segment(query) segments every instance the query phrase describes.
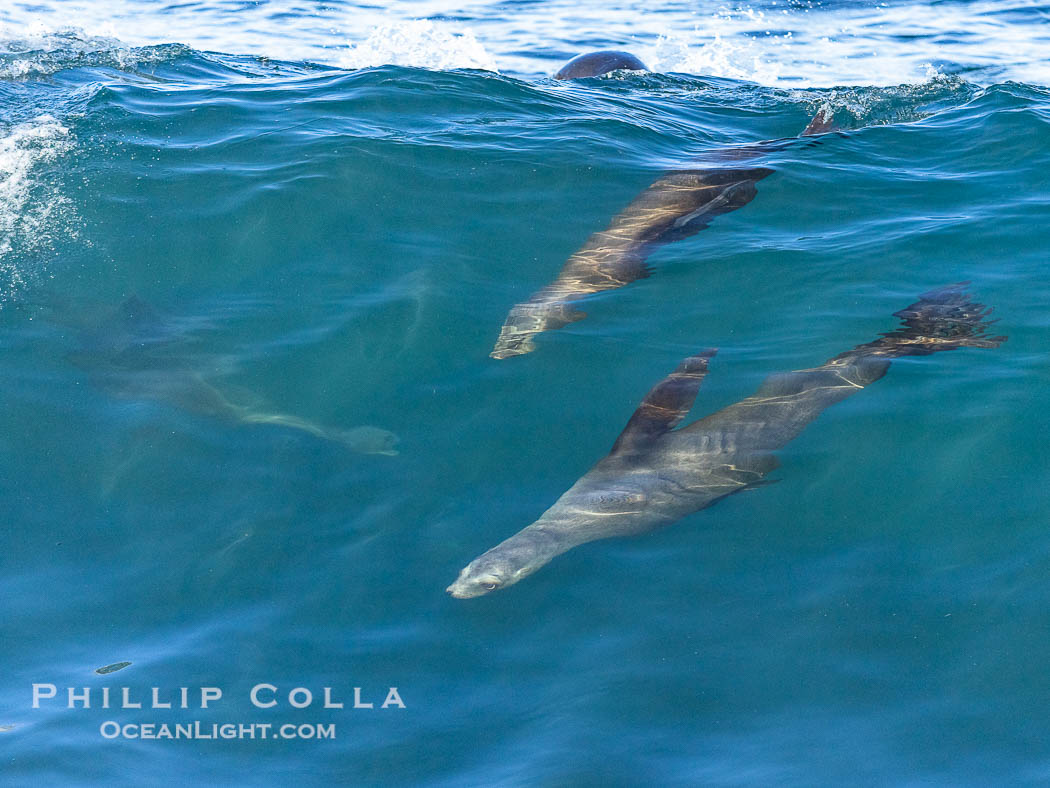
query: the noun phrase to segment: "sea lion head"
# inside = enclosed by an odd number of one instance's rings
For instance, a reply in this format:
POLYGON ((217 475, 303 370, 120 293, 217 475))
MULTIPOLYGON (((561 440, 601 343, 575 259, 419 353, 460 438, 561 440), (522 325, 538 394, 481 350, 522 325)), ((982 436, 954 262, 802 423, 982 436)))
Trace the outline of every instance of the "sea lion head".
POLYGON ((557 329, 586 317, 586 313, 576 309, 567 302, 556 299, 551 301, 530 302, 519 304, 512 308, 490 355, 492 358, 503 359, 532 352, 536 347, 534 338, 537 334, 548 330, 557 329))
POLYGON ((445 590, 455 598, 463 599, 481 596, 514 584, 546 565, 551 559, 575 545, 592 539, 633 534, 649 530, 666 521, 666 515, 651 511, 651 499, 639 483, 621 482, 613 485, 588 482, 579 483, 567 492, 533 524, 475 559, 461 571, 456 581, 445 590))
POLYGON ((498 546, 478 557, 460 571, 458 578, 445 590, 452 596, 459 599, 473 598, 513 584, 531 572, 524 572, 510 560, 510 556, 505 554, 498 546))
POLYGON ((401 439, 395 434, 385 429, 369 425, 363 425, 342 431, 338 437, 353 450, 365 454, 377 454, 391 456, 400 454, 396 448, 401 439))
POLYGON ((563 538, 544 527, 545 520, 542 519, 479 556, 462 569, 456 581, 445 590, 455 598, 464 599, 480 596, 515 584, 548 563, 552 557, 564 551, 563 538))
POLYGON ((554 75, 554 79, 565 80, 601 76, 617 70, 647 70, 646 66, 636 57, 627 52, 611 50, 606 50, 582 54, 572 59, 554 75))
POLYGON ((532 352, 535 348, 534 338, 536 331, 520 330, 510 325, 505 325, 502 330, 494 348, 490 353, 490 357, 497 359, 504 359, 532 352))

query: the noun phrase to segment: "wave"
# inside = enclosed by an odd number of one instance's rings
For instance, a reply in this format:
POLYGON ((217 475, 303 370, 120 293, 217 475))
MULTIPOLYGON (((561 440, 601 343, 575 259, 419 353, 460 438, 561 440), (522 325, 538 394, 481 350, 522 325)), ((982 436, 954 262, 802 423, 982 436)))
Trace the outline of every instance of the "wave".
MULTIPOLYGON (((387 59, 383 52, 416 52, 414 66, 363 67, 351 70, 200 52, 181 45, 130 48, 118 40, 69 31, 7 41, 0 49, 0 67, 29 59, 35 75, 0 83, 0 96, 16 99, 0 121, 0 302, 18 299, 34 282, 57 275, 56 244, 62 241, 63 265, 73 268, 86 260, 119 268, 86 247, 90 240, 107 251, 121 231, 107 225, 148 195, 160 206, 190 192, 196 196, 171 211, 189 222, 222 222, 248 205, 266 204, 265 195, 291 194, 308 203, 352 180, 383 184, 392 194, 418 178, 458 177, 454 188, 468 194, 475 174, 494 164, 578 173, 582 167, 638 185, 711 149, 797 135, 819 108, 831 112, 842 130, 919 121, 964 106, 995 91, 929 67, 920 80, 891 87, 806 88, 761 86, 745 80, 650 72, 612 77, 599 86, 514 77, 483 69, 489 52, 452 27, 420 23, 411 35, 376 32, 372 45, 353 54, 360 64, 387 59), (84 199, 98 185, 81 187, 102 172, 125 192, 84 199), (433 50, 444 39, 446 62, 435 61, 433 50), (81 243, 70 242, 80 231, 87 237, 81 243)), ((984 103, 995 113, 1015 100, 1004 93, 984 103)), ((976 107, 957 116, 960 125, 981 123, 976 107)), ((480 192, 473 198, 483 203, 492 195, 480 192)), ((503 210, 501 200, 492 200, 491 210, 503 210)))
POLYGON ((1045 8, 1028 0, 958 0, 933 4, 911 3, 784 3, 773 0, 706 10, 658 2, 643 14, 624 0, 612 0, 588 7, 568 0, 537 0, 512 6, 474 7, 450 17, 433 4, 383 7, 350 3, 306 8, 278 3, 248 4, 200 3, 192 13, 173 13, 129 0, 110 2, 41 0, 38 4, 0 9, 0 53, 36 52, 0 66, 8 78, 51 72, 45 54, 60 49, 88 54, 109 51, 121 67, 149 54, 140 48, 176 43, 203 52, 257 57, 351 69, 387 65, 446 70, 468 68, 534 77, 553 73, 566 59, 587 49, 616 48, 632 50, 656 71, 687 73, 749 81, 769 86, 817 87, 890 85, 921 81, 930 67, 983 84, 1009 80, 1050 85, 1050 62, 1046 61, 1045 8))

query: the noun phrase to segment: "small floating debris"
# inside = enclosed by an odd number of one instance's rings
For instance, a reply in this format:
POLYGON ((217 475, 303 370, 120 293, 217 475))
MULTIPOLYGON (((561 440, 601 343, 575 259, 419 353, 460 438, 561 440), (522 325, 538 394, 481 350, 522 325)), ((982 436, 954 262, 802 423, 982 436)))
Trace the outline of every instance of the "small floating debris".
POLYGON ((129 660, 121 662, 113 663, 96 669, 95 672, 100 675, 104 675, 118 671, 132 664, 129 660))
POLYGON ((10 731, 16 728, 16 724, 2 724, 0 727, 0 733, 10 731))

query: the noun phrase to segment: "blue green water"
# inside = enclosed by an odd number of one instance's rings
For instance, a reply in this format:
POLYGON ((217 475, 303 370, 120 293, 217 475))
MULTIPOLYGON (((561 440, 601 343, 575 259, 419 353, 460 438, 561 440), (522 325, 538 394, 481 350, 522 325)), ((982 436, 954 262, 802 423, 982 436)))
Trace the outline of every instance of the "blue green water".
POLYGON ((1041 783, 1050 777, 1050 558, 1048 465, 1050 89, 948 66, 901 86, 794 87, 720 76, 644 73, 567 84, 523 72, 382 65, 359 69, 203 51, 184 45, 74 47, 75 36, 45 52, 7 54, 0 90, 0 634, 0 782, 6 784, 776 785, 1041 783), (827 412, 780 453, 779 483, 737 496, 646 537, 582 545, 514 587, 473 601, 443 593, 465 563, 533 521, 608 449, 648 389, 698 348, 719 347, 690 419, 749 396, 768 373, 810 367, 897 326, 892 314, 935 286, 961 281, 996 313, 1005 345, 896 361, 884 379, 827 412), (552 280, 567 257, 663 172, 714 148, 794 136, 826 104, 843 132, 767 154, 756 199, 695 236, 656 251, 652 277, 586 300, 587 319, 541 336, 536 353, 499 362, 487 356, 509 308, 552 280), (340 429, 370 424, 400 436, 397 456, 366 454, 300 430, 219 419, 162 393, 171 380, 199 376, 234 401, 340 429), (83 358, 131 296, 158 310, 145 352, 160 394, 125 388, 83 358), (103 724, 334 724, 333 739, 107 739, 103 724), (103 686, 127 690, 144 708, 99 708, 103 686), (277 707, 256 709, 249 694, 259 683, 277 686, 277 707), (190 709, 149 709, 151 687, 168 703, 189 687, 190 709), (67 708, 66 688, 91 688, 92 709, 67 708), (33 684, 55 684, 57 697, 32 708, 33 684), (287 692, 301 686, 315 695, 309 708, 293 708, 287 692), (224 697, 201 710, 200 687, 220 687, 224 697), (94 669, 124 660, 132 665, 104 676, 94 669), (404 704, 379 709, 392 686, 404 704), (324 687, 344 708, 323 709, 324 687))

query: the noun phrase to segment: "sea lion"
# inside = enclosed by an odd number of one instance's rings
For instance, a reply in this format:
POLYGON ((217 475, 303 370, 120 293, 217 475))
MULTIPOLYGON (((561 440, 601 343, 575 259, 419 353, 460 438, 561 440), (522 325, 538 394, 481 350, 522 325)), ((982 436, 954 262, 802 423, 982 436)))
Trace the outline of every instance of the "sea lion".
POLYGON ((626 52, 611 50, 606 50, 582 54, 574 58, 567 63, 554 75, 554 79, 566 80, 600 76, 619 70, 649 70, 636 56, 626 52))
MULTIPOLYGON (((796 137, 713 152, 702 159, 702 167, 672 172, 658 179, 615 216, 607 228, 592 235, 581 249, 570 257, 555 280, 510 310, 490 356, 500 360, 535 350, 534 338, 538 333, 562 327, 585 317, 585 313, 574 308, 571 303, 591 294, 620 287, 650 275, 646 259, 659 246, 689 237, 706 228, 715 217, 739 209, 755 198, 757 182, 774 171, 762 166, 740 167, 740 162, 757 158, 795 143, 796 137)), ((831 130, 831 115, 821 109, 800 136, 814 136, 831 130)))
POLYGON ((685 359, 676 370, 647 394, 608 454, 600 461, 534 523, 472 561, 447 590, 455 598, 475 597, 513 584, 535 572, 554 557, 584 543, 600 539, 639 534, 670 524, 731 494, 767 483, 762 478, 778 465, 774 452, 796 437, 820 412, 883 377, 893 358, 924 355, 964 347, 993 348, 1007 337, 986 337, 989 309, 970 300, 961 283, 927 293, 917 302, 895 314, 904 325, 874 340, 838 355, 819 367, 770 376, 753 395, 680 429, 676 429, 691 408, 714 350, 685 359))
POLYGON ((123 302, 115 314, 93 330, 84 332, 81 349, 68 355, 70 361, 87 372, 95 386, 116 397, 168 402, 188 411, 214 417, 236 425, 258 424, 289 428, 342 444, 356 452, 367 454, 396 455, 399 438, 389 430, 367 425, 346 429, 324 426, 299 417, 234 403, 222 392, 206 380, 195 367, 170 349, 186 336, 170 321, 165 319, 152 307, 136 296, 132 296, 123 302))

